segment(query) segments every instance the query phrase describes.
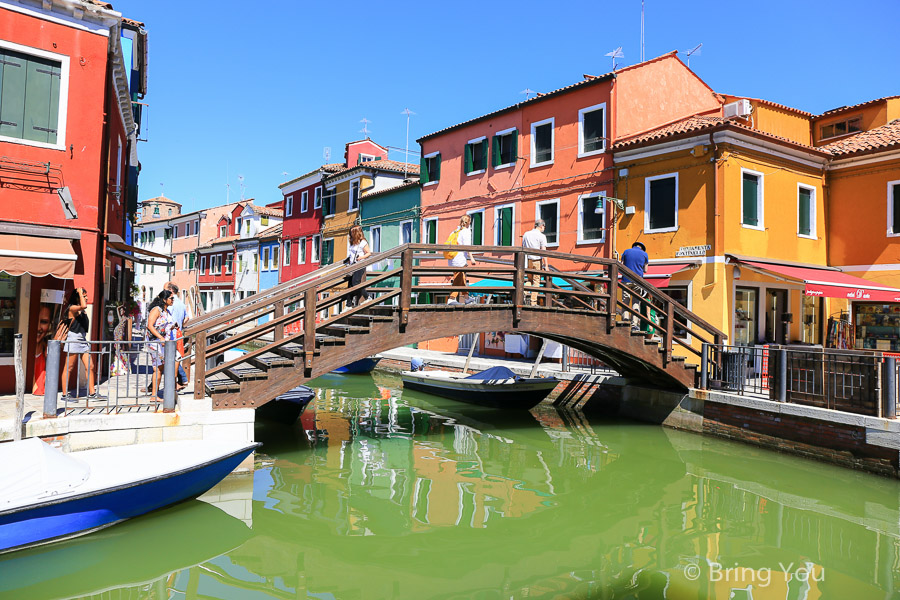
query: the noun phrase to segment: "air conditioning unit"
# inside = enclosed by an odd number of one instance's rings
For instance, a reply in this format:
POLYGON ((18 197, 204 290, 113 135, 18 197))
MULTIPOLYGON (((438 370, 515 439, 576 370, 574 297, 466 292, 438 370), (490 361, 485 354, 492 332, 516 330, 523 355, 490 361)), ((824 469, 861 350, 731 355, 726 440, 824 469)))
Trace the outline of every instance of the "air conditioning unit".
POLYGON ((748 99, 742 99, 725 105, 724 106, 724 118, 737 117, 744 117, 749 116, 752 111, 752 107, 748 99))

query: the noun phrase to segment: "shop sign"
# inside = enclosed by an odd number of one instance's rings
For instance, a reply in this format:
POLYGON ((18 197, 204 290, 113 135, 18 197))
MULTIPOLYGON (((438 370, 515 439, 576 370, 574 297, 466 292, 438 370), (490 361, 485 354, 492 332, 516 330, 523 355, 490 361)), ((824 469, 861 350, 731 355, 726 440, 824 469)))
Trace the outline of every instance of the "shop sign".
POLYGON ((63 304, 64 298, 64 290, 47 289, 42 289, 40 295, 40 303, 63 304))
POLYGON ((705 256, 707 252, 711 249, 711 245, 696 245, 694 246, 685 246, 679 248, 675 255, 677 257, 705 256))

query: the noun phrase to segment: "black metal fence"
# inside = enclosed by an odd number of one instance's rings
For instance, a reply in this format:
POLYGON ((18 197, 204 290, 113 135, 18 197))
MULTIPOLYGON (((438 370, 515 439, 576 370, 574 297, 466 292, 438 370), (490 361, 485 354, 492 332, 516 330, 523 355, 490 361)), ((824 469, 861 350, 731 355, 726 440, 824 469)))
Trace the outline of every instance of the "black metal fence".
POLYGON ((897 359, 878 352, 770 345, 762 346, 735 346, 704 344, 701 361, 701 389, 729 391, 739 394, 866 415, 894 418, 897 413, 897 359))

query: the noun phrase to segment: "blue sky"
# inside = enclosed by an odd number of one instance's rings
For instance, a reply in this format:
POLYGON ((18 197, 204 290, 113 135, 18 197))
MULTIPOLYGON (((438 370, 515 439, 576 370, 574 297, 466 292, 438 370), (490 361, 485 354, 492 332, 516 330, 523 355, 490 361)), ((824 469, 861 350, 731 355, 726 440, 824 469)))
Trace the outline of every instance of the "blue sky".
MULTIPOLYGON (((410 120, 410 148, 416 150, 415 138, 522 100, 521 90, 549 91, 579 81, 583 73, 598 74, 611 70, 607 52, 621 46, 625 55, 620 65, 634 64, 640 60, 640 0, 593 2, 332 3, 277 0, 258 2, 151 2, 144 0, 112 0, 115 9, 145 24, 149 34, 148 141, 140 144, 140 200, 164 194, 184 205, 184 211, 225 203, 227 180, 232 202, 242 196, 238 176, 244 176, 244 196, 265 204, 281 199, 277 184, 314 169, 323 162, 323 148, 331 147, 331 162, 341 161, 345 142, 363 137, 361 118, 369 119, 370 137, 381 144, 403 149, 406 137, 406 106, 416 113, 410 120)), ((715 91, 764 98, 815 113, 900 92, 900 38, 889 26, 900 22, 900 1, 787 0, 746 2, 645 0, 645 54, 646 58, 703 44, 700 55, 691 58, 691 66, 715 91)), ((403 151, 391 151, 391 159, 403 160, 403 151)))

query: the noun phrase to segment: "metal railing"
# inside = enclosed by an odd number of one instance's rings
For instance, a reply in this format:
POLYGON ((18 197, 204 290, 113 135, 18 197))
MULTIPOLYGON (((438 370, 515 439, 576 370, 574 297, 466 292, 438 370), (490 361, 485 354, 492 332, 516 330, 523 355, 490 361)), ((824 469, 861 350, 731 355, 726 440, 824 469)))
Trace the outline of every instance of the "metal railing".
POLYGON ((898 375, 896 358, 878 352, 770 345, 766 346, 735 346, 703 344, 700 389, 728 391, 783 402, 813 406, 857 414, 895 418, 898 411, 898 375))
POLYGON ((44 393, 44 418, 50 418, 75 412, 86 413, 109 413, 139 410, 157 412, 161 406, 163 412, 175 411, 178 365, 176 340, 156 341, 137 340, 125 341, 88 341, 83 343, 88 347, 88 352, 79 352, 72 342, 50 340, 48 344, 44 393), (156 396, 152 396, 155 365, 160 354, 162 358, 162 374, 158 383, 156 396))

